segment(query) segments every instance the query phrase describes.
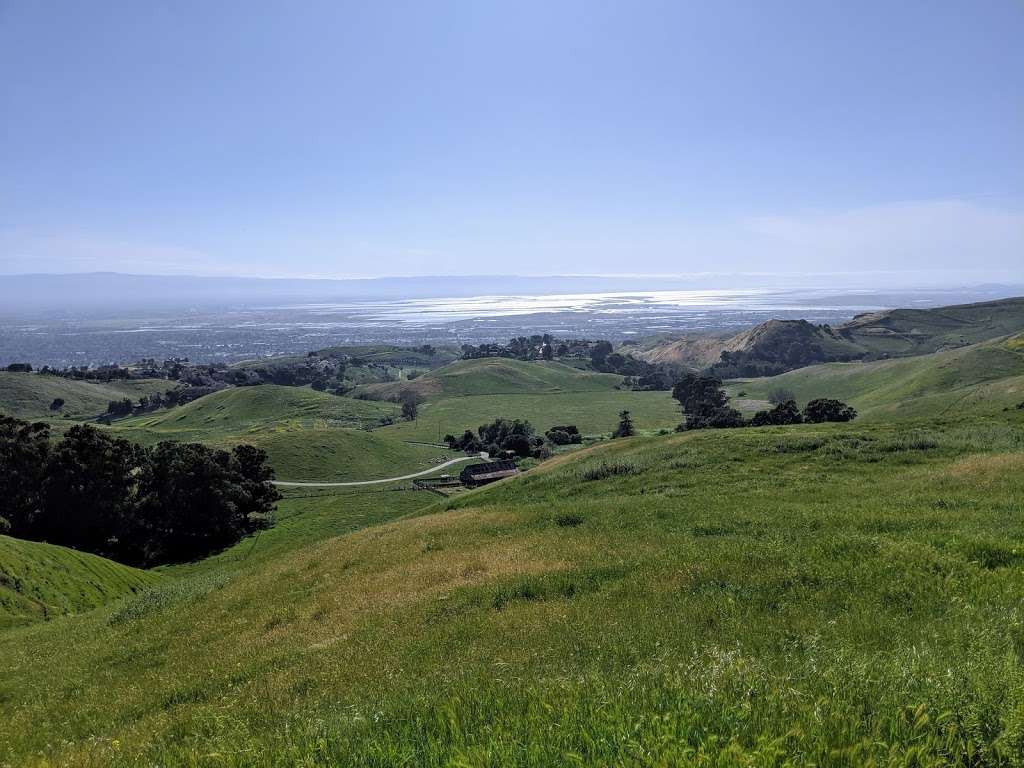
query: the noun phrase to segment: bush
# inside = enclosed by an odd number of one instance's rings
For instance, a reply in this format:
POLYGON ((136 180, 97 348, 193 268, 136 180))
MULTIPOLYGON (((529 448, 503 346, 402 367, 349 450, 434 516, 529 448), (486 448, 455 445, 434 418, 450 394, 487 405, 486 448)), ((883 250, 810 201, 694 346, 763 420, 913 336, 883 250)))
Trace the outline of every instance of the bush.
POLYGON ((633 462, 623 461, 602 461, 599 463, 584 467, 579 470, 579 475, 583 481, 595 481, 617 476, 623 476, 639 474, 641 470, 637 464, 633 462))
POLYGON ((835 422, 847 422, 853 420, 857 414, 856 410, 841 401, 833 399, 821 398, 809 402, 803 412, 803 419, 810 423, 835 422))
POLYGON ((758 411, 750 421, 751 426, 782 425, 798 424, 802 422, 803 418, 794 400, 788 400, 778 405, 769 411, 758 411))
POLYGON ((632 422, 629 410, 625 410, 619 413, 619 422, 615 430, 612 435, 613 438, 629 437, 635 435, 635 429, 632 422))
POLYGON ((557 425, 551 427, 545 434, 548 440, 555 445, 579 444, 583 440, 576 425, 557 425))

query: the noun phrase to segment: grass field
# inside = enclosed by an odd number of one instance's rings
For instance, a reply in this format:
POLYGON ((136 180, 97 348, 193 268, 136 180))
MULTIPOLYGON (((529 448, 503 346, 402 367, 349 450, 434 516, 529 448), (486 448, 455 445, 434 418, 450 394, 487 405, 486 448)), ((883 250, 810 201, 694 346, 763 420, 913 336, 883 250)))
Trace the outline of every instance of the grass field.
POLYGON ((539 394, 604 391, 610 391, 623 381, 621 376, 581 370, 558 362, 525 361, 503 358, 485 358, 457 361, 424 374, 413 381, 371 385, 360 390, 381 397, 394 397, 406 390, 415 392, 428 399, 474 395, 539 394))
POLYGON ((525 476, 422 509, 416 494, 396 492, 289 500, 277 539, 259 540, 248 558, 243 545, 215 560, 165 573, 171 585, 81 616, 0 633, 0 655, 8 664, 0 683, 0 763, 92 765, 655 765, 1019 765, 1024 751, 1024 552, 1024 427, 993 419, 979 422, 828 425, 718 431, 621 440, 553 460, 525 476))
POLYGON ((575 424, 584 435, 609 435, 617 424, 620 410, 629 410, 637 428, 643 430, 672 428, 681 421, 678 404, 672 399, 669 392, 642 392, 627 390, 612 390, 551 394, 487 395, 442 398, 421 405, 418 419, 413 422, 402 422, 380 429, 376 433, 408 440, 434 441, 448 433, 459 435, 466 429, 474 429, 499 417, 528 419, 540 433, 556 424, 575 424))
POLYGON ((162 393, 174 387, 174 383, 163 379, 120 381, 106 383, 72 380, 59 377, 32 373, 13 373, 0 371, 0 412, 22 419, 30 420, 62 418, 65 414, 74 419, 91 419, 107 411, 109 401, 127 398, 137 401, 141 396, 158 392, 162 393), (63 398, 66 402, 58 412, 51 411, 50 405, 57 398, 63 398))
POLYGON ((280 480, 328 480, 341 481, 383 478, 423 470, 452 456, 443 448, 405 443, 377 431, 367 432, 357 427, 376 423, 383 417, 396 415, 395 404, 365 401, 321 393, 307 388, 262 385, 222 390, 181 407, 117 422, 112 429, 118 434, 144 444, 152 444, 162 440, 198 441, 217 447, 226 447, 245 442, 265 449, 280 480))
POLYGON ((157 575, 119 564, 97 556, 43 543, 31 542, 0 535, 0 629, 38 621, 54 619, 66 614, 86 611, 154 585, 159 579, 157 575))
POLYGON ((816 397, 830 397, 844 400, 856 406, 865 420, 886 420, 961 413, 994 414, 1024 401, 1024 351, 1017 336, 923 356, 865 363, 835 363, 804 368, 774 377, 730 382, 728 389, 732 396, 744 391, 747 400, 764 400, 772 390, 780 387, 792 391, 801 405, 816 397))
POLYGON ((540 432, 555 424, 575 423, 585 435, 607 435, 616 427, 620 410, 629 409, 639 430, 671 428, 680 420, 678 408, 667 392, 640 392, 613 389, 621 377, 579 371, 559 364, 493 360, 459 362, 442 369, 445 388, 421 405, 419 418, 368 431, 353 428, 377 423, 382 417, 396 417, 399 407, 389 402, 361 400, 316 392, 307 388, 267 385, 229 389, 214 393, 181 407, 115 422, 114 432, 147 445, 163 440, 198 441, 223 448, 244 441, 266 450, 280 480, 357 480, 383 478, 422 470, 453 456, 443 448, 418 443, 439 443, 446 433, 460 434, 500 417, 529 419, 540 432), (519 394, 458 394, 466 392, 490 392, 503 387, 519 390, 519 394))
POLYGON ((341 427, 360 427, 377 423, 381 417, 397 415, 397 408, 393 404, 357 400, 316 391, 306 387, 291 387, 267 384, 258 386, 229 388, 205 396, 183 406, 117 422, 118 428, 139 429, 155 435, 187 435, 199 438, 214 436, 228 432, 235 433, 254 432, 284 424, 299 427, 311 427, 325 423, 341 427))

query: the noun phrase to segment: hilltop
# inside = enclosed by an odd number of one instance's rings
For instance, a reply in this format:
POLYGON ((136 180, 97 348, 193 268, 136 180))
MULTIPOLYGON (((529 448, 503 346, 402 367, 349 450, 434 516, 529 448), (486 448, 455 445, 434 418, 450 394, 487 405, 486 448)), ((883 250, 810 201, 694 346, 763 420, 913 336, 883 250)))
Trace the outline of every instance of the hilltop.
POLYGON ((729 337, 717 336, 666 338, 640 347, 632 354, 648 362, 677 364, 696 369, 710 368, 724 378, 771 375, 817 363, 918 355, 964 346, 1021 331, 1024 327, 1024 297, 928 309, 895 309, 863 314, 835 327, 814 325, 803 320, 771 320, 729 337))
POLYGON ((919 356, 867 362, 835 363, 806 367, 773 377, 731 381, 728 389, 734 396, 742 392, 750 409, 761 407, 775 391, 789 392, 800 404, 819 397, 838 397, 855 406, 865 419, 886 420, 972 414, 995 414, 1024 402, 1024 334, 1015 337, 998 339, 968 346, 919 356))
POLYGON ((78 380, 43 374, 0 371, 0 410, 18 418, 33 420, 67 417, 79 420, 88 420, 106 412, 109 401, 127 398, 136 400, 145 395, 163 392, 173 387, 173 382, 161 379, 120 380, 105 382, 78 380), (58 409, 50 409, 57 397, 65 401, 58 409))
POLYGON ((397 416, 397 408, 393 404, 360 400, 323 393, 308 388, 265 384, 221 390, 177 408, 118 421, 112 429, 119 435, 146 445, 165 440, 193 441, 224 448, 246 442, 266 450, 279 479, 347 481, 387 477, 425 469, 450 457, 443 448, 405 443, 366 429, 389 423, 397 416))
POLYGON ((381 399, 397 399, 405 392, 414 392, 426 399, 439 399, 444 397, 478 395, 539 394, 551 393, 609 391, 621 384, 624 377, 613 374, 586 371, 560 362, 540 361, 523 361, 507 358, 481 358, 466 360, 459 360, 427 372, 411 381, 368 385, 357 389, 355 394, 381 399))
POLYGON ((838 335, 878 355, 916 355, 967 345, 1021 331, 1024 327, 1024 297, 929 309, 897 309, 859 315, 837 328, 838 335))

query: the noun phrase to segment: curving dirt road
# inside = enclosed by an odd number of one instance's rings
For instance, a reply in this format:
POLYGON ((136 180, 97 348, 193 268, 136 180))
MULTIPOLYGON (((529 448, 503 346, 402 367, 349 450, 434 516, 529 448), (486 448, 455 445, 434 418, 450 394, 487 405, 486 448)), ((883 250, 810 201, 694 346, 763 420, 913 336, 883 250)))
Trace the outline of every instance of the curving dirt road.
POLYGON ((293 481, 274 481, 274 485, 285 487, 340 487, 361 486, 387 483, 412 479, 433 473, 448 466, 468 461, 481 461, 481 457, 461 457, 447 461, 425 470, 418 472, 401 476, 374 480, 339 482, 293 481))

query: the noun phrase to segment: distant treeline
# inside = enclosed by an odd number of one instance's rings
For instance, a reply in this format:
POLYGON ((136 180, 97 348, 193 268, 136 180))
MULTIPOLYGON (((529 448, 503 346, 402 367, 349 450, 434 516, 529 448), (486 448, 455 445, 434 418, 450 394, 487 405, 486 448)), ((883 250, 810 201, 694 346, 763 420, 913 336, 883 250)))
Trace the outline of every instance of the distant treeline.
POLYGON ((199 559, 237 542, 241 537, 272 524, 275 502, 279 499, 265 452, 246 444, 229 451, 215 450, 199 444, 163 442, 152 448, 136 445, 87 425, 74 425, 60 441, 52 444, 48 426, 0 416, 0 529, 17 537, 63 545, 141 567, 199 559))
POLYGON ((465 344, 461 348, 461 359, 474 359, 499 357, 526 361, 551 360, 586 361, 591 369, 598 372, 613 373, 626 377, 625 386, 640 390, 669 390, 679 372, 675 367, 663 364, 655 365, 626 354, 615 352, 612 343, 606 340, 558 339, 548 334, 539 334, 526 337, 515 337, 505 344, 491 343, 476 345, 465 344))

